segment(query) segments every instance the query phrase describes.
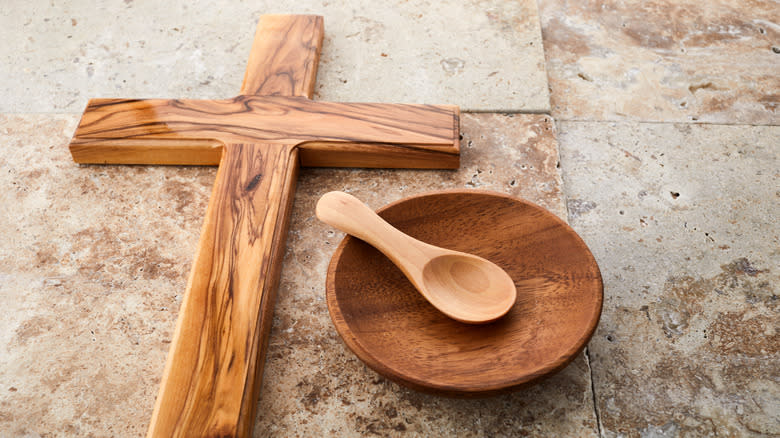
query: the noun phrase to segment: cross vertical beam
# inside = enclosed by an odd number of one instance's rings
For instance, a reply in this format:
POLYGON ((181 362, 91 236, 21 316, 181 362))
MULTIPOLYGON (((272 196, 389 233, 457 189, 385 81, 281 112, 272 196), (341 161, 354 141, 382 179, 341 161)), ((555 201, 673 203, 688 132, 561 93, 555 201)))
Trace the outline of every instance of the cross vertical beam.
POLYGON ((257 395, 261 380, 268 333, 271 325, 273 309, 297 168, 297 159, 292 147, 265 147, 255 144, 232 144, 225 147, 202 229, 199 245, 182 305, 149 430, 149 436, 247 436, 253 424, 257 395))
MULTIPOLYGON (((180 312, 147 435, 151 437, 185 436, 250 436, 254 423, 283 254, 299 167, 298 151, 292 146, 274 147, 251 144, 232 144, 224 146, 219 168, 205 218, 197 251, 180 312)), ((318 16, 281 16, 265 15, 259 21, 240 94, 312 97, 324 32, 323 19, 318 16)))
POLYGON ((264 15, 259 20, 243 83, 240 91, 240 95, 256 95, 301 96, 312 99, 324 33, 323 17, 318 16, 297 16, 291 19, 290 16, 264 15))

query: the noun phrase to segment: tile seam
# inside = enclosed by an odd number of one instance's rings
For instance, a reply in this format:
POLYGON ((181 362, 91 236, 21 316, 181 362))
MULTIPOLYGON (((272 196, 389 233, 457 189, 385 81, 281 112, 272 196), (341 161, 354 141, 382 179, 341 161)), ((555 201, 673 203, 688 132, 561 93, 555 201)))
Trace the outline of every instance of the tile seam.
POLYGON ((586 360, 590 376, 591 392, 592 400, 593 404, 594 414, 596 418, 597 431, 599 437, 604 437, 604 434, 602 428, 601 418, 597 402, 596 391, 592 364, 591 366, 591 361, 589 347, 585 347, 585 352, 586 360))
POLYGON ((551 115, 550 111, 542 109, 537 110, 533 109, 469 109, 461 107, 461 112, 468 113, 474 113, 478 114, 483 113, 516 114, 534 114, 551 115))
MULTIPOLYGON (((585 346, 584 353, 590 379, 591 399, 593 406, 593 410, 596 421, 597 432, 599 437, 604 437, 602 426, 600 413, 598 408, 594 375, 589 346, 585 346)), ((566 186, 566 181, 564 177, 564 165, 561 155, 560 144, 558 141, 559 120, 550 115, 555 125, 555 137, 557 148, 557 160, 559 167, 558 172, 561 183, 561 190, 563 205, 567 221, 571 225, 571 218, 568 201, 565 188, 566 186)))
POLYGON ((736 127, 740 126, 751 127, 775 127, 780 126, 780 124, 760 124, 738 123, 722 123, 693 121, 653 121, 629 119, 617 120, 605 119, 599 120, 577 119, 565 119, 555 117, 556 122, 579 123, 620 123, 627 124, 631 123, 642 124, 672 125, 676 124, 697 125, 720 126, 732 126, 736 127))

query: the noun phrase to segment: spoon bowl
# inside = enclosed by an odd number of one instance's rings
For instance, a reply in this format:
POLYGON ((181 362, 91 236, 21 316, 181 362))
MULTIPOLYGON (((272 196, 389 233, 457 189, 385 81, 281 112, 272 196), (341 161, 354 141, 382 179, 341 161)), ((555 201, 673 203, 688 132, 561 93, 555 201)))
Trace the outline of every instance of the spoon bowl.
POLYGON ((516 301, 516 289, 510 276, 498 266, 481 257, 464 253, 453 253, 440 255, 430 260, 423 268, 422 276, 426 297, 433 305, 452 318, 466 323, 490 322, 506 314, 516 301))
POLYGON ((514 281, 504 270, 486 259, 473 255, 438 247, 422 242, 403 233, 386 222, 358 199, 344 192, 329 192, 321 197, 316 208, 316 215, 320 220, 368 243, 382 252, 402 271, 420 293, 435 307, 450 318, 469 324, 481 324, 494 321, 507 313, 515 303, 517 293, 514 281))

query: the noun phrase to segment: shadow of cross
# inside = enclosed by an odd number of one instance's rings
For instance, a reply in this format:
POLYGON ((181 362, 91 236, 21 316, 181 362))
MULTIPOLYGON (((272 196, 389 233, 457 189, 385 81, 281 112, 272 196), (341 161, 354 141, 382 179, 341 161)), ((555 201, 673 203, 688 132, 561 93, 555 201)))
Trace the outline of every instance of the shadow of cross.
POLYGON ((193 266, 181 308, 147 436, 251 436, 284 245, 299 165, 312 166, 421 168, 457 168, 459 163, 459 109, 451 106, 314 102, 312 96, 323 35, 323 19, 318 16, 261 16, 240 95, 228 100, 160 100, 94 99, 89 102, 71 142, 70 152, 77 163, 219 165, 193 266))

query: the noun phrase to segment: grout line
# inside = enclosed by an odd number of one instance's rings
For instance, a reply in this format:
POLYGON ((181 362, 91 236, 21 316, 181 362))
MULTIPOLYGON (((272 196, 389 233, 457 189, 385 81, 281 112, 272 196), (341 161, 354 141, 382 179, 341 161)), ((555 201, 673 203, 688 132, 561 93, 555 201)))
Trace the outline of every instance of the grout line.
POLYGON ((775 127, 780 126, 780 124, 761 124, 739 123, 723 123, 713 122, 691 121, 647 121, 627 119, 605 120, 572 119, 563 119, 555 118, 556 122, 579 123, 605 123, 628 124, 646 124, 669 125, 679 124, 692 125, 727 126, 732 126, 737 127, 741 126, 752 127, 775 127))
POLYGON ((597 429, 599 437, 603 437, 604 436, 602 428, 601 419, 599 408, 597 402, 594 377, 593 374, 593 368, 591 362, 589 347, 585 347, 585 355, 590 375, 592 396, 592 400, 594 408, 594 412, 596 419, 597 425, 597 429))
POLYGON ((508 114, 540 114, 547 115, 551 116, 551 111, 546 109, 489 109, 472 109, 461 107, 461 112, 468 113, 485 113, 508 114))
MULTIPOLYGON (((584 353, 589 374, 591 391, 591 398, 593 405, 594 415, 596 419, 597 432, 599 437, 604 437, 602 426, 601 417, 597 400, 593 368, 590 353, 590 346, 585 346, 584 353)), ((565 190, 566 182, 564 176, 564 165, 560 153, 560 146, 558 143, 558 161, 560 168, 558 169, 561 180, 561 193, 564 205, 564 209, 566 214, 567 222, 571 226, 569 207, 565 190)), ((558 130, 557 119, 555 125, 556 132, 555 133, 557 143, 558 130)))

